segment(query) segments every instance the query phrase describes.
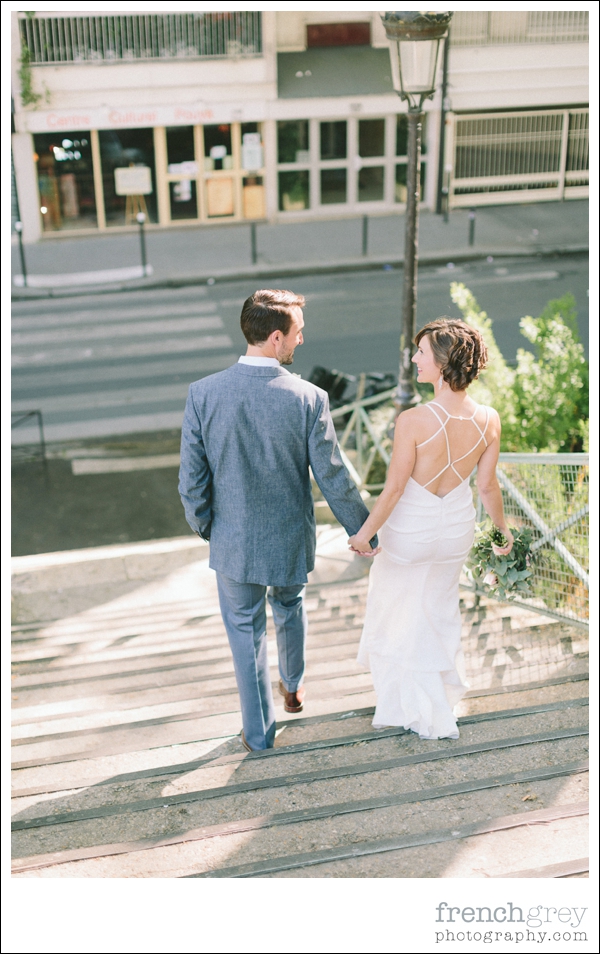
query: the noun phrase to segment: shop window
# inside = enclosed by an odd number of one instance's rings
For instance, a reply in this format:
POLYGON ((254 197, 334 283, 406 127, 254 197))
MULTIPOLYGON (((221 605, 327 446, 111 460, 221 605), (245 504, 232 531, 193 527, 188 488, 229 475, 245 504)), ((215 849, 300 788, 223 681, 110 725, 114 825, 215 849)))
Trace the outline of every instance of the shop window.
POLYGON ((175 182, 173 181, 169 182, 170 202, 170 215, 172 220, 196 219, 198 216, 197 189, 196 180, 187 178, 175 182))
POLYGON ((361 22, 337 23, 307 24, 307 48, 318 47, 347 46, 360 45, 370 45, 370 22, 361 22))
MULTIPOLYGON (((398 164, 396 167, 395 182, 395 201, 401 203, 406 203, 407 197, 406 179, 407 175, 407 168, 406 164, 398 164)), ((424 194, 426 174, 426 163, 421 163, 420 172, 420 183, 419 200, 421 201, 424 194)))
POLYGON ((232 148, 231 126, 226 124, 204 126, 204 162, 206 171, 230 170, 234 168, 232 148))
POLYGON ((347 121, 320 122, 320 154, 321 160, 345 159, 347 155, 347 121))
POLYGON ((110 227, 135 224, 137 213, 141 211, 146 214, 148 222, 157 223, 155 159, 153 132, 152 128, 119 130, 101 130, 99 135, 106 224, 110 227))
POLYGON ((359 120, 358 126, 359 128, 359 155, 364 158, 385 156, 385 119, 370 119, 368 120, 359 120))
POLYGON ((347 202, 347 171, 344 167, 340 169, 321 169, 321 204, 341 204, 347 202))
MULTIPOLYGON (((179 166, 184 163, 187 166, 191 164, 195 167, 195 152, 193 127, 178 126, 166 128, 167 153, 168 173, 181 172, 181 168, 175 169, 170 168, 174 165, 179 166)), ((195 168, 191 171, 196 171, 195 168)))
POLYGON ((260 219, 264 218, 266 214, 265 199, 265 192, 263 180, 262 176, 249 176, 243 178, 242 199, 243 197, 243 216, 247 219, 260 219))
POLYGON ((296 170, 298 171, 279 172, 279 209, 282 211, 298 211, 306 209, 310 207, 309 196, 309 174, 308 170, 296 170))
MULTIPOLYGON (((408 144, 408 121, 405 114, 401 114, 397 116, 396 133, 396 156, 406 156, 408 144)), ((421 144, 421 153, 425 155, 427 151, 426 142, 426 118, 424 115, 422 123, 421 144)))
POLYGON ((35 134, 34 143, 37 167, 40 208, 44 231, 90 228, 97 227, 97 221, 90 131, 64 132, 35 134))
POLYGON ((359 171, 358 178, 358 198, 359 202, 367 202, 382 201, 384 197, 384 167, 364 167, 359 171))
POLYGON ((309 120, 296 120, 294 121, 282 121, 277 123, 278 153, 278 163, 306 163, 310 162, 309 141, 309 120))
POLYGON ((245 123, 241 125, 241 163, 242 169, 246 172, 257 172, 264 168, 264 153, 260 125, 257 123, 245 123))
POLYGON ((170 216, 171 220, 198 219, 198 208, 197 185, 194 178, 198 172, 198 166, 195 156, 194 131, 192 126, 166 127, 167 163, 167 172, 169 176, 182 175, 181 179, 177 181, 169 180, 170 216))

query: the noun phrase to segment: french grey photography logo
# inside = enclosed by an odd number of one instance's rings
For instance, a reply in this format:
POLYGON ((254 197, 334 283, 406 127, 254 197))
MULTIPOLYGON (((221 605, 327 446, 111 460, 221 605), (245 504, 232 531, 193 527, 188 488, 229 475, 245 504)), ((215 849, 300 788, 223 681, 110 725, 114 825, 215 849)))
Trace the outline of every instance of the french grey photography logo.
POLYGON ((488 943, 502 942, 513 943, 556 941, 571 942, 588 942, 584 921, 588 908, 579 907, 536 905, 525 908, 508 900, 497 906, 454 906, 442 900, 435 909, 436 916, 435 944, 470 941, 488 943))

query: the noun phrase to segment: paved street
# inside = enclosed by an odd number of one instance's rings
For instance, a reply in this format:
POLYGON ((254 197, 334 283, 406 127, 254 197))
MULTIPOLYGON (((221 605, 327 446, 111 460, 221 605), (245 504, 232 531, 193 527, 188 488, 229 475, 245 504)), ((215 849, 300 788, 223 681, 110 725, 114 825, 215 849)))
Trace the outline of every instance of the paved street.
MULTIPOLYGON (((256 287, 249 281, 234 281, 169 290, 155 290, 18 302, 14 303, 13 336, 13 410, 42 409, 47 441, 59 441, 179 428, 189 382, 229 366, 245 348, 238 321, 242 302, 256 287)), ((307 295, 305 343, 297 352, 294 370, 306 377, 317 363, 355 374, 361 371, 396 371, 397 363, 402 271, 383 270, 277 279, 276 283, 307 295)), ((582 338, 587 347, 587 256, 575 256, 484 260, 449 267, 427 266, 420 269, 418 317, 419 325, 441 314, 459 315, 449 296, 450 281, 459 280, 469 286, 492 319, 498 343, 508 360, 514 359, 518 347, 528 344, 518 330, 519 319, 526 314, 537 315, 547 301, 571 291, 576 297, 582 338)), ((14 432, 15 443, 37 439, 34 427, 22 427, 14 432)))

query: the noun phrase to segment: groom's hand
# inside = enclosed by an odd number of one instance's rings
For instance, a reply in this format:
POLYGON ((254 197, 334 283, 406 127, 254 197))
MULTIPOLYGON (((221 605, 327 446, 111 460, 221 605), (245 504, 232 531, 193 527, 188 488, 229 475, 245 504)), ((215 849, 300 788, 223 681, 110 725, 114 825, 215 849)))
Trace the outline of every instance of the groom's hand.
POLYGON ((348 538, 349 550, 359 555, 373 557, 381 551, 381 547, 372 548, 368 539, 362 538, 358 533, 348 538))

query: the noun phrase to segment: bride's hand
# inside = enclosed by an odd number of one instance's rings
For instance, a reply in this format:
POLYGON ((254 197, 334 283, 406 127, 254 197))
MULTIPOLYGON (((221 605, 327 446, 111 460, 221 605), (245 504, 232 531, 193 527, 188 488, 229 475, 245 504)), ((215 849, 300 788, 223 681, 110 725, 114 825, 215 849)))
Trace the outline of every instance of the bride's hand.
POLYGON ((374 557, 376 555, 381 551, 381 546, 374 549, 371 546, 369 540, 363 539, 357 534, 350 537, 348 541, 349 549, 355 553, 362 556, 374 557))
POLYGON ((514 538, 510 530, 506 527, 502 528, 499 528, 507 541, 507 544, 503 547, 494 544, 492 547, 494 554, 498 556, 510 554, 514 543, 514 538))

